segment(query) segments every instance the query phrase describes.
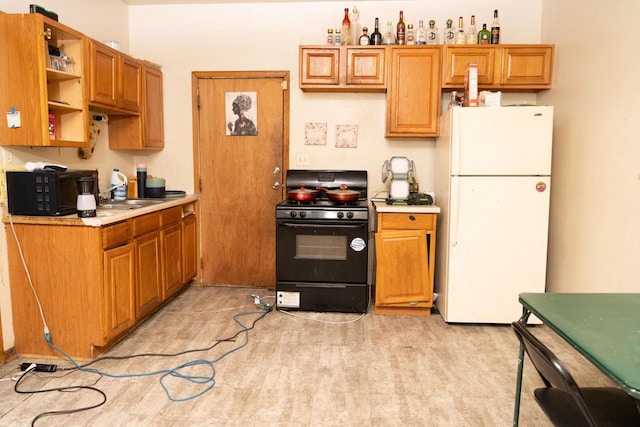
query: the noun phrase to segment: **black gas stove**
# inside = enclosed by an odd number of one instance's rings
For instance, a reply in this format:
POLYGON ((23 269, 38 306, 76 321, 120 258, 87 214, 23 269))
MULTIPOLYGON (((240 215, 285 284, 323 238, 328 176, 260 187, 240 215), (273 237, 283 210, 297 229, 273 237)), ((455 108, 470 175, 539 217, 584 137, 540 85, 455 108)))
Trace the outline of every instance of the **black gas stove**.
POLYGON ((324 191, 318 191, 310 201, 284 200, 276 206, 276 284, 277 308, 287 310, 349 312, 366 313, 368 302, 367 282, 368 264, 368 225, 369 211, 367 201, 367 171, 304 170, 288 170, 285 184, 288 193, 299 188, 329 190, 339 190, 342 186, 359 193, 357 199, 347 203, 333 202, 324 191))

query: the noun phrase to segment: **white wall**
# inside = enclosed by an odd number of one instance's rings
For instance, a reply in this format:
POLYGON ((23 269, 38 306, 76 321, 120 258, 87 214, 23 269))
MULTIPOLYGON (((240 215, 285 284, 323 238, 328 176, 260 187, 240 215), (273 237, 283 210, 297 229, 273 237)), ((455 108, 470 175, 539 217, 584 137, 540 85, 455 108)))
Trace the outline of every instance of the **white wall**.
MULTIPOLYGON (((119 167, 132 174, 135 162, 148 162, 150 173, 166 177, 168 189, 181 189, 193 193, 191 72, 197 71, 248 70, 290 70, 291 76, 290 167, 295 167, 295 153, 309 153, 311 164, 302 168, 343 168, 368 170, 371 193, 387 189, 380 179, 381 163, 395 155, 407 156, 415 161, 421 190, 432 191, 435 141, 431 139, 384 139, 385 94, 364 94, 304 93, 298 89, 298 45, 303 44, 324 44, 327 28, 339 28, 345 6, 352 9, 353 3, 332 2, 230 3, 141 6, 127 6, 119 0, 56 0, 39 0, 38 4, 59 14, 60 21, 98 40, 119 40, 132 56, 163 65, 164 79, 165 150, 158 153, 115 152, 108 150, 108 132, 103 131, 92 159, 88 161, 79 160, 74 149, 40 148, 10 148, 16 165, 31 160, 45 160, 66 164, 73 168, 99 168, 101 188, 107 186, 110 168, 119 167), (329 130, 328 146, 310 147, 303 144, 305 122, 327 122, 329 130), (359 140, 357 149, 336 149, 333 131, 338 124, 358 124, 359 140)), ((375 17, 380 17, 383 33, 388 19, 396 23, 401 5, 407 23, 417 24, 418 19, 435 19, 439 28, 443 29, 446 19, 463 16, 468 23, 470 15, 475 14, 480 27, 483 22, 490 24, 495 8, 499 9, 501 18, 501 36, 504 43, 540 43, 542 0, 453 0, 448 2, 426 0, 422 1, 371 1, 355 3, 361 13, 361 23, 372 28, 375 17)), ((0 297, 5 349, 14 345, 10 305, 4 229, 0 234, 0 297)), ((31 1, 0 0, 0 10, 11 13, 26 13, 31 1)), ((535 102, 537 96, 530 94, 504 94, 505 102, 535 102)), ((216 167, 214 158, 208 166, 216 167)))
POLYGON ((556 57, 553 89, 539 96, 540 103, 555 105, 555 114, 548 280, 547 290, 555 292, 640 292, 640 108, 637 102, 640 34, 622 23, 637 22, 640 17, 640 3, 636 0, 622 0, 610 2, 567 0, 561 1, 545 0, 542 15, 542 42, 556 43, 556 57), (590 29, 606 28, 606 37, 589 36, 590 29))

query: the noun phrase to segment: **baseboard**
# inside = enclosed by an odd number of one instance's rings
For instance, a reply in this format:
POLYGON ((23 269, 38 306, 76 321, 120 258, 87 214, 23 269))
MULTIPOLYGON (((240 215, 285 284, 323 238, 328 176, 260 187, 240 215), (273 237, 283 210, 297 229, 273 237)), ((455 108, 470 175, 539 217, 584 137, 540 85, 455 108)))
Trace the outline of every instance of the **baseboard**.
POLYGON ((13 360, 17 358, 17 353, 15 347, 12 347, 3 352, 2 357, 1 363, 6 363, 13 360))

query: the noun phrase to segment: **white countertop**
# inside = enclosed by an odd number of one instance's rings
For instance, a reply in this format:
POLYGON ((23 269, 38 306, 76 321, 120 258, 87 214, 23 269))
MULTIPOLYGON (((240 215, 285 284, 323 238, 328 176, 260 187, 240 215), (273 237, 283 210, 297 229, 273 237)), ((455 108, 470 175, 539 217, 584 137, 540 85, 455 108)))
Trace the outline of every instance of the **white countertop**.
POLYGON ((436 205, 388 205, 383 201, 371 201, 374 207, 376 212, 387 213, 426 213, 424 214, 433 213, 440 213, 440 207, 436 205))

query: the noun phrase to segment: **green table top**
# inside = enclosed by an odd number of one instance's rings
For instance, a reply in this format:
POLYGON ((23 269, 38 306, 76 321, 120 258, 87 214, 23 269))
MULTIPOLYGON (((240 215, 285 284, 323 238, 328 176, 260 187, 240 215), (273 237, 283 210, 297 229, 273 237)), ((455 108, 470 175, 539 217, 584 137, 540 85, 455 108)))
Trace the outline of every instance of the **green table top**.
POLYGON ((593 363, 627 393, 635 398, 640 400, 640 294, 616 293, 521 293, 519 299, 523 306, 534 314, 593 363))

